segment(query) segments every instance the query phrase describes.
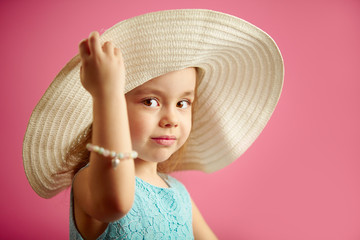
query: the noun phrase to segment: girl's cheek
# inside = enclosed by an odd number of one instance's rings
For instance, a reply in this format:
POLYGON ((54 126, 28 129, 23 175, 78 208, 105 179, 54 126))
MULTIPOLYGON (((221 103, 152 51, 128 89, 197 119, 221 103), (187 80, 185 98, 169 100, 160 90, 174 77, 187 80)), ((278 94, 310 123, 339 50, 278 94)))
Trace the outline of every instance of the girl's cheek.
POLYGON ((190 120, 186 120, 184 123, 184 132, 187 137, 189 136, 191 131, 192 125, 191 118, 190 120))

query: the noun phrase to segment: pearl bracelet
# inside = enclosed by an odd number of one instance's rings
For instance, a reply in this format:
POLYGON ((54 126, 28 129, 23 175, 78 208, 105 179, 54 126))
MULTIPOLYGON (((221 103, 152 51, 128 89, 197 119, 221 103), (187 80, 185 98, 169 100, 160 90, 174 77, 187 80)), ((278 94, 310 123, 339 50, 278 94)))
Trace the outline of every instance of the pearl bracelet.
POLYGON ((105 157, 111 157, 112 159, 112 167, 115 169, 118 165, 120 162, 120 160, 127 159, 134 159, 138 157, 138 153, 135 151, 133 151, 129 153, 116 153, 115 151, 111 151, 95 145, 88 143, 86 146, 87 150, 91 152, 92 151, 97 153, 105 157))

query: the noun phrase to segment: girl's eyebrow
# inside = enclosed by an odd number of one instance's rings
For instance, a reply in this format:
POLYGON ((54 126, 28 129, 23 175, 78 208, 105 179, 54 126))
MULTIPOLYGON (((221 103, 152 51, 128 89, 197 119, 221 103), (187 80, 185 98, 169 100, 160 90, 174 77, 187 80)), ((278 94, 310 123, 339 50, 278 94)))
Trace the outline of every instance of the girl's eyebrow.
POLYGON ((194 97, 195 96, 194 91, 195 90, 189 90, 191 91, 186 91, 181 94, 182 97, 194 97))
MULTIPOLYGON (((160 96, 166 95, 166 93, 157 89, 149 88, 141 88, 143 89, 135 90, 134 95, 141 95, 152 94, 160 96)), ((191 91, 186 91, 181 94, 179 94, 183 97, 188 96, 192 97, 196 94, 194 94, 194 90, 189 90, 191 91)))
POLYGON ((136 95, 144 95, 149 94, 162 95, 162 92, 156 89, 150 88, 142 88, 138 90, 137 90, 134 91, 135 96, 136 95))

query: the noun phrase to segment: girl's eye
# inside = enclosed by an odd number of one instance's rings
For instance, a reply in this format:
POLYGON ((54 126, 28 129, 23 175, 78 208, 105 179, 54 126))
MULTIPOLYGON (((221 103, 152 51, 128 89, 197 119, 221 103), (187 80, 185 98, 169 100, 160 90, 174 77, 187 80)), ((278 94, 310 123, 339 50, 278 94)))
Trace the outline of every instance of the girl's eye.
POLYGON ((158 99, 152 98, 147 99, 143 100, 143 101, 142 103, 147 106, 150 107, 155 107, 159 106, 159 104, 157 100, 158 99))
POLYGON ((177 105, 178 108, 186 109, 187 108, 191 105, 191 102, 187 100, 182 100, 178 102, 177 105))

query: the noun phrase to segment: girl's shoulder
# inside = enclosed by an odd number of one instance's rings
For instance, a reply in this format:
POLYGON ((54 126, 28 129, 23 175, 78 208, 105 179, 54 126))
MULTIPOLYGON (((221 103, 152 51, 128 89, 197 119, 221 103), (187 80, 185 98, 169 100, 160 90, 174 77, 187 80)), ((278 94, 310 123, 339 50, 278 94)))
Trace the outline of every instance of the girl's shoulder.
POLYGON ((171 187, 185 189, 186 191, 186 188, 179 180, 172 176, 168 175, 166 175, 167 179, 165 180, 168 184, 171 187))

